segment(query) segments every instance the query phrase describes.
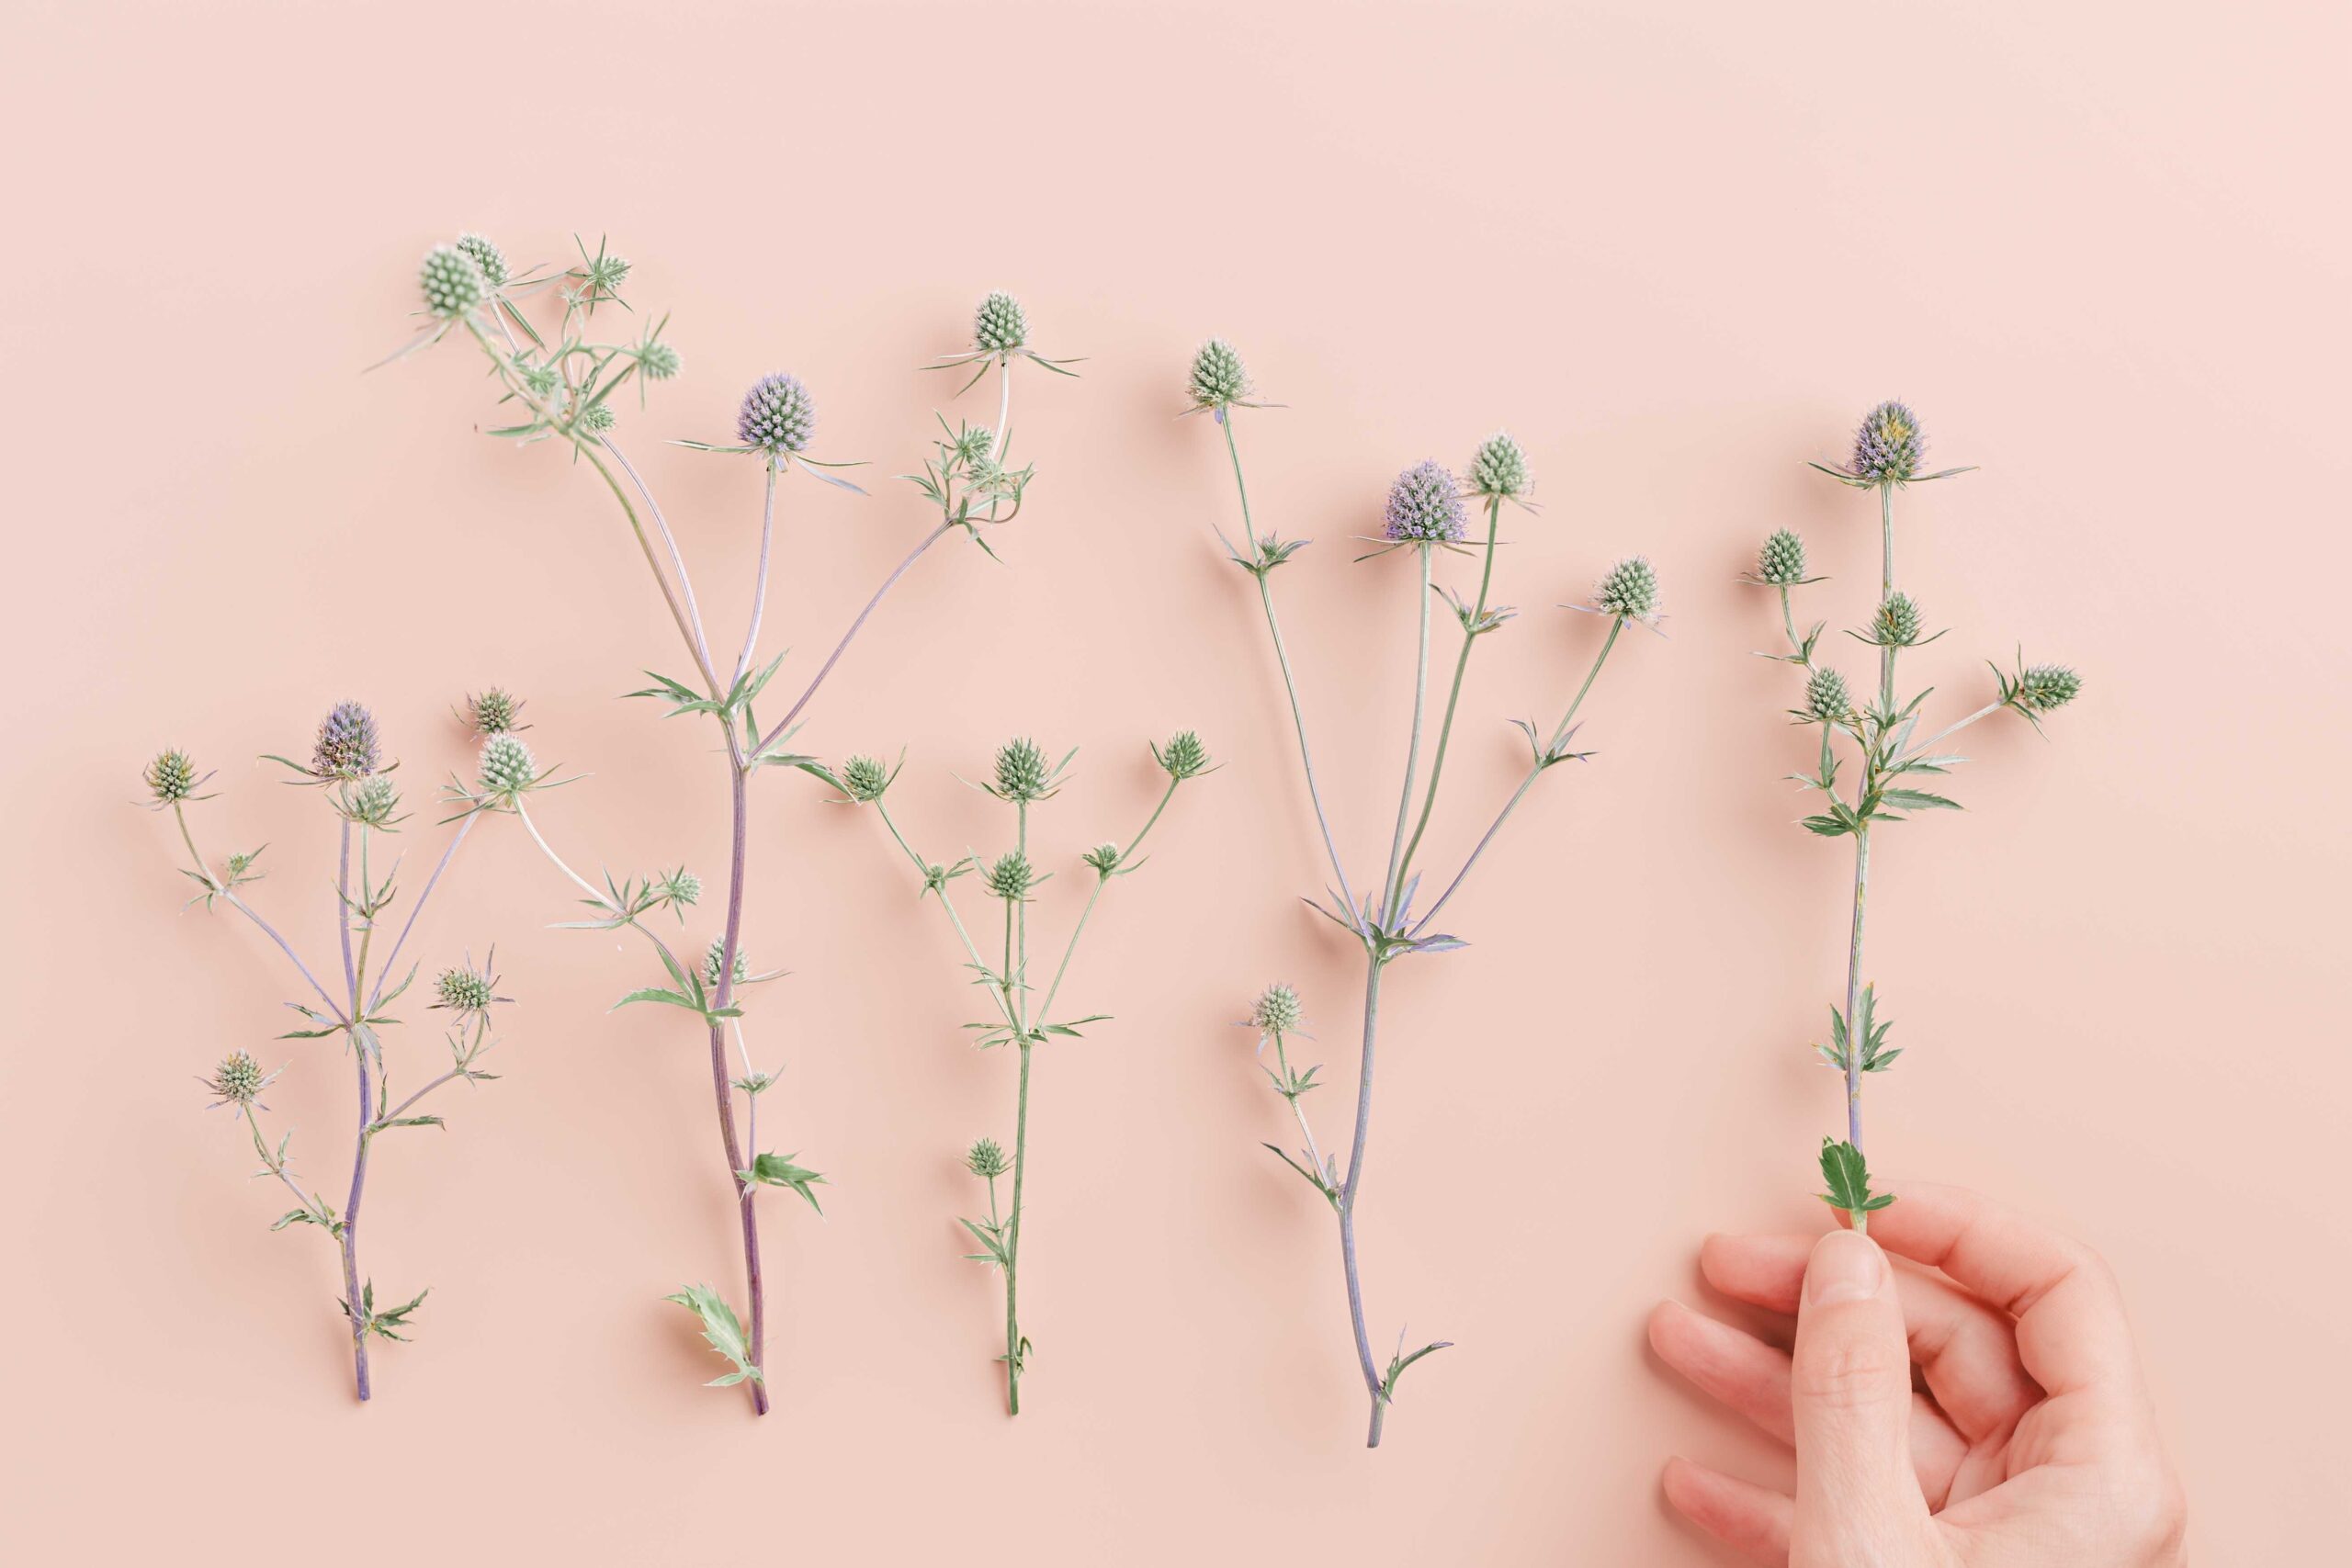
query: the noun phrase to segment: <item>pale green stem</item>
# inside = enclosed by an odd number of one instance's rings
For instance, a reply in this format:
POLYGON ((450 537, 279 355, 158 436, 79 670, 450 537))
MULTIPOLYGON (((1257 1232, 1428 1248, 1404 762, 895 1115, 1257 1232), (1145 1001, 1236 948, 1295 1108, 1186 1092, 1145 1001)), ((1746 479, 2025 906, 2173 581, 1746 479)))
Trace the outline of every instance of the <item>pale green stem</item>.
MULTIPOLYGON (((1419 816, 1404 852, 1404 868, 1408 873, 1429 824, 1436 800, 1468 663, 1480 634, 1466 627, 1432 757, 1430 774, 1419 816)), ((1500 497, 1489 499, 1487 536, 1478 593, 1469 626, 1474 629, 1483 622, 1488 601, 1498 539, 1500 497)))
MULTIPOLYGON (((1041 1021, 1050 1019, 1053 1006, 1088 920, 1110 877, 1099 873, 1095 884, 1072 931, 1053 979, 1037 1015, 1041 1021)), ((1136 852, 1171 799, 1180 781, 1172 779, 1143 827, 1119 852, 1117 864, 1124 866, 1136 852)))
MULTIPOLYGON (((953 903, 944 883, 935 892, 968 956, 972 967, 985 978, 989 972, 968 930, 953 903)), ((932 867, 910 845, 898 828, 881 801, 875 802, 878 813, 894 840, 921 874, 927 879, 932 867)), ((989 993, 1004 1017, 1007 1025, 1017 1032, 1019 1025, 1012 1010, 1009 994, 1010 976, 1008 972, 1003 987, 989 987, 989 993)))
POLYGON ((1419 558, 1419 622, 1413 706, 1402 789, 1385 886, 1383 920, 1393 923, 1398 916, 1404 877, 1404 846, 1416 780, 1427 695, 1430 628, 1430 600, 1432 596, 1432 546, 1425 543, 1417 547, 1419 558))

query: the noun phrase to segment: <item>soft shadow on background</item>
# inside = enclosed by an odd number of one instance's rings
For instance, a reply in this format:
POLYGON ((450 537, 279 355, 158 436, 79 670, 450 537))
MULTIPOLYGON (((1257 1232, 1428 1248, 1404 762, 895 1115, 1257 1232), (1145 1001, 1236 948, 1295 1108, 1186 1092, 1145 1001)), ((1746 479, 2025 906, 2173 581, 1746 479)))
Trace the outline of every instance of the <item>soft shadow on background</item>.
MULTIPOLYGON (((1889 835, 1872 969, 1909 1051, 1874 1087, 1873 1153, 1905 1174, 1975 1186, 2091 1240, 2125 1280, 2206 1551, 2314 1562, 2333 1544, 2345 1287, 2338 885, 2352 868, 2333 782, 2344 762, 2344 24, 2302 6, 2243 7, 2227 27, 2118 4, 2045 8, 2030 17, 1860 5, 17 7, 6 26, 19 219, 0 386, 17 461, 6 900, 9 1534, 39 1560, 1704 1562, 1720 1561, 1654 1502, 1659 1461, 1683 1450, 1764 1478, 1785 1461, 1687 1395, 1640 1348, 1640 1319, 1713 1227, 1816 1227, 1812 1154, 1838 1097, 1805 1050, 1841 977, 1842 854, 1794 829, 1784 774, 1804 761, 1768 601, 1733 581, 1773 526, 1801 528, 1829 583, 1820 613, 1859 616, 1875 568, 1869 500, 1807 472, 1883 397, 1908 399, 1942 460, 1982 470, 1906 497, 1904 574, 1953 629, 1917 660, 1954 712, 1988 684, 1983 659, 2066 660, 2087 675, 2048 740, 1988 724, 1956 782, 1968 808, 1889 835), (161 746, 196 750, 222 796, 204 807, 214 844, 271 842, 263 904, 315 951, 332 926, 318 803, 275 784, 260 752, 296 749, 334 700, 381 714, 414 796, 464 763, 451 705, 503 682, 526 694, 544 758, 593 776, 548 799, 543 820, 582 863, 723 865, 723 776, 705 736, 616 696, 681 661, 641 561, 587 477, 548 447, 516 452, 473 433, 495 419, 475 364, 453 351, 365 376, 408 330, 415 260, 464 226, 557 260, 576 229, 637 261, 632 298, 672 313, 684 377, 625 414, 722 639, 740 630, 757 513, 753 467, 662 446, 723 437, 757 375, 803 377, 820 406, 820 450, 876 466, 871 500, 787 485, 786 541, 768 626, 808 669, 923 522, 894 482, 955 384, 913 368, 962 344, 972 301, 1015 290, 1053 353, 1088 356, 1078 381, 1031 379, 1017 437, 1040 466, 1001 568, 967 547, 926 559, 821 699, 801 743, 827 754, 910 748, 895 801, 940 852, 994 847, 994 809, 957 784, 1015 732, 1084 750, 1043 840, 1071 867, 1098 839, 1133 829, 1155 780, 1146 740, 1194 725, 1229 765, 1182 796, 1142 873, 1108 897, 1070 995, 1116 1021, 1040 1058, 1023 1305, 1037 1346, 1019 1423, 998 1412, 995 1294, 951 1217, 977 1200, 957 1152, 1009 1129, 1012 1061, 970 1050, 953 942, 870 818, 794 775, 760 780, 754 960, 794 971, 762 998, 774 1145, 828 1172, 827 1215, 768 1207, 776 1415, 755 1427, 685 1314, 657 1298, 707 1277, 737 1289, 700 1043, 668 1018, 607 1012, 649 976, 612 937, 549 931, 567 892, 508 822, 488 823, 420 933, 428 964, 495 943, 514 996, 503 1077, 388 1147, 371 1194, 372 1267, 387 1289, 433 1287, 415 1343, 378 1356, 378 1400, 357 1409, 345 1389, 332 1260, 313 1235, 269 1235, 274 1202, 193 1078, 236 1045, 293 1062, 273 1100, 326 1176, 347 1134, 342 1065, 274 1035, 290 991, 252 933, 183 909, 168 824, 131 807, 139 768, 161 746), (1267 979, 1306 996, 1340 1122, 1353 1074, 1345 951, 1295 899, 1321 886, 1266 648, 1209 527, 1233 517, 1213 427, 1181 421, 1182 375, 1196 343, 1229 335, 1287 407, 1245 417, 1261 517, 1318 543, 1286 571, 1292 631, 1337 825, 1360 859, 1385 842, 1411 655, 1409 559, 1355 564, 1388 478, 1509 424, 1530 448, 1544 510, 1511 518, 1498 595, 1523 614, 1480 653, 1434 837, 1441 861, 1464 849, 1516 774, 1508 717, 1556 711, 1600 626, 1557 611, 1618 555, 1646 552, 1664 579, 1666 637, 1634 637, 1587 707, 1595 757, 1547 781, 1455 909, 1473 947, 1397 971, 1363 1210, 1375 1336, 1459 1346, 1410 1379, 1376 1456, 1323 1205, 1258 1146, 1283 1121, 1231 1025, 1267 979)), ((1041 918, 1073 915, 1074 875, 1049 884, 1041 918)))

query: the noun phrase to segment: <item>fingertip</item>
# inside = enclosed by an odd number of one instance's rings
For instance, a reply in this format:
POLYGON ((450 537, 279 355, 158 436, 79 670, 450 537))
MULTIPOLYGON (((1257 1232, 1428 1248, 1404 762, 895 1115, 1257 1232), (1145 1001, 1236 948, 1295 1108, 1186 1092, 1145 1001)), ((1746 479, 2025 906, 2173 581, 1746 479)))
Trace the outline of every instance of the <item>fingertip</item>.
POLYGON ((1690 1314, 1691 1310, 1671 1298, 1658 1302, 1650 1311, 1645 1321, 1645 1336, 1652 1348, 1664 1354, 1667 1347, 1664 1341, 1670 1337, 1674 1328, 1681 1318, 1690 1314))

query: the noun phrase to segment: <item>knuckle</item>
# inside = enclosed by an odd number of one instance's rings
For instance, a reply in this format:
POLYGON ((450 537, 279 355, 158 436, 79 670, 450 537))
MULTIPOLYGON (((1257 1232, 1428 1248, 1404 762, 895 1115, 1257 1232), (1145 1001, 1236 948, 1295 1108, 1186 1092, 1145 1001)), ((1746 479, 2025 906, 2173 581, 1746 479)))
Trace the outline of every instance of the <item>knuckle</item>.
POLYGON ((1907 1397, 1910 1388, 1908 1357, 1899 1341, 1892 1345, 1872 1337, 1842 1339, 1806 1347, 1794 1359, 1792 1371, 1794 1397, 1808 1404, 1827 1409, 1849 1409, 1876 1405, 1900 1395, 1907 1397))

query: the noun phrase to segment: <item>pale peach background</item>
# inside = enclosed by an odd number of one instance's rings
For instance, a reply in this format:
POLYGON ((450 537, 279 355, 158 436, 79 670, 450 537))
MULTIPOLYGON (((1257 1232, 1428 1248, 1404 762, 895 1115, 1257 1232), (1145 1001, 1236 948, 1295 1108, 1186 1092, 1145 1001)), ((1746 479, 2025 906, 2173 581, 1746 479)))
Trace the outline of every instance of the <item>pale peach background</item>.
MULTIPOLYGON (((2126 1280, 2195 1513, 2215 1562, 2335 1559, 2346 1369, 2342 21, 2305 6, 16 6, 0 114, 12 155, 3 398, 10 447, 7 989, 16 1010, 1 1096, 8 1192, 6 1531, 29 1561, 1713 1562, 1656 1499, 1670 1450, 1772 1477, 1767 1445, 1678 1386, 1641 1346, 1710 1226, 1815 1226, 1809 1157, 1836 1097, 1804 1043, 1839 976, 1844 856, 1791 827, 1767 601, 1734 583, 1758 537, 1801 526, 1839 581, 1822 613, 1851 616, 1873 559, 1870 504, 1804 468, 1883 396, 1912 400, 1944 460, 1984 465, 1905 500, 1903 567, 1932 615, 1957 629, 1917 661, 1971 702, 1983 656, 2064 657, 2088 673, 2048 743, 1988 724, 1957 787, 1972 809, 1892 836, 1871 966, 1910 1051, 1873 1089, 1874 1148, 1897 1178, 1930 1174, 2007 1195, 2104 1249, 2126 1280), (949 384, 910 367, 958 344, 972 299, 1006 286, 1028 301, 1040 343, 1090 358, 1084 380, 1028 378, 1021 433, 1043 475, 1003 569, 940 551, 877 616, 804 738, 825 753, 912 745, 903 811, 925 841, 989 844, 990 809, 949 777, 1017 728, 1086 750, 1044 840, 1060 852, 1130 829, 1152 776, 1140 743, 1196 724, 1229 765, 1182 798, 1147 872, 1106 899, 1070 996, 1119 1016, 1040 1062, 1028 1271, 1032 1412, 1008 1424, 989 1358, 995 1285, 958 1256, 956 1150, 1008 1126, 1012 1061, 969 1052, 953 946, 870 818, 822 804, 812 783, 762 781, 751 952, 796 971, 761 998, 760 1044, 789 1064, 769 1122, 831 1176, 820 1222, 768 1199, 777 1414, 696 1386, 718 1365, 660 1294, 707 1276, 741 1297, 700 1043, 673 1020, 605 1004, 647 972, 612 938, 544 930, 570 907, 512 822, 490 825, 424 932, 430 962, 492 942, 520 1000, 500 1068, 447 1134, 387 1143, 371 1189, 368 1262, 387 1289, 426 1285, 419 1342, 379 1354, 379 1399, 347 1395, 332 1259, 280 1207, 191 1079, 235 1045, 293 1060, 275 1101, 333 1178, 350 1089, 333 1047, 277 1047, 291 991, 254 933, 185 912, 168 826, 130 804, 146 756, 166 742, 220 768, 208 837, 270 844, 272 912, 323 954, 324 819, 253 757, 357 694, 381 714, 419 795, 466 754, 448 705, 470 685, 527 694, 539 751, 595 775, 549 801, 549 829, 583 863, 721 869, 723 784, 702 733, 616 700, 673 637, 617 519, 550 448, 520 454, 469 434, 491 412, 468 356, 449 351, 368 378, 400 340, 418 253, 461 225, 555 257, 575 226, 637 258, 689 367, 626 428, 667 496, 723 635, 741 624, 757 482, 752 467, 658 448, 724 433, 741 389, 783 366, 822 402, 821 452, 907 467, 949 384), (1467 698, 1440 859, 1457 855, 1515 773, 1510 716, 1555 711, 1599 626, 1550 608, 1645 550, 1667 583, 1668 640, 1635 637, 1589 706, 1589 768, 1555 775, 1458 906, 1469 952, 1398 971, 1363 1223, 1374 1327, 1462 1347, 1415 1371, 1387 1446, 1359 1449, 1362 1398, 1327 1212, 1261 1149, 1282 1108, 1230 1027, 1254 987, 1295 977, 1321 1025, 1334 1132, 1347 1113, 1354 999, 1345 948, 1294 897, 1321 881, 1261 626, 1207 529, 1233 516, 1214 429, 1172 419, 1185 358, 1228 333, 1288 411, 1249 417, 1262 517, 1320 542, 1283 580, 1340 828, 1361 863, 1385 840, 1408 659, 1409 567, 1347 562, 1395 469, 1509 424, 1528 440, 1545 510, 1513 521, 1502 596, 1526 608, 1483 656, 1467 698)), ((796 482, 769 645, 809 670, 850 607, 923 525, 917 498, 887 481, 865 502, 796 482)))

